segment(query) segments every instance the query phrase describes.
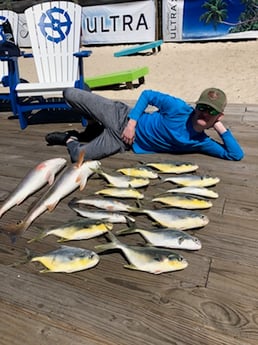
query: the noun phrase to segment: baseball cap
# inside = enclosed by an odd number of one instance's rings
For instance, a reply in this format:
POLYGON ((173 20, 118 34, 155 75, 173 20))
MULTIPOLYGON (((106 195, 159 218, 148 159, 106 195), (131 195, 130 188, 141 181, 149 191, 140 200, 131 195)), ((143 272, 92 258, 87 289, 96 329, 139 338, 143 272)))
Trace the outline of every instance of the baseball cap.
POLYGON ((223 112, 227 103, 227 99, 225 94, 222 90, 215 88, 206 88, 201 94, 196 104, 205 104, 210 106, 221 113, 223 112))

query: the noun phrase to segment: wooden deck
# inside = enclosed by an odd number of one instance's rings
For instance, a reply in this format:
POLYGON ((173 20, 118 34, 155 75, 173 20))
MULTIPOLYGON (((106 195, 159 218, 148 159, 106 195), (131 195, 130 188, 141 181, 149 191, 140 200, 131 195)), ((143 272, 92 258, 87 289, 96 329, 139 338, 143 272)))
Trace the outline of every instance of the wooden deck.
MULTIPOLYGON (((7 236, 0 233, 0 322, 1 345, 49 345, 53 344, 74 345, 254 345, 258 343, 258 158, 258 105, 231 105, 227 107, 225 122, 232 130, 245 150, 246 157, 241 162, 230 162, 198 154, 178 156, 162 155, 136 155, 130 152, 102 160, 103 169, 110 172, 114 169, 138 164, 138 161, 156 161, 169 160, 190 161, 199 165, 198 174, 209 174, 220 178, 221 182, 214 188, 220 195, 211 209, 203 211, 210 218, 210 223, 201 229, 191 231, 203 242, 202 250, 195 252, 180 252, 189 262, 189 266, 183 271, 158 275, 124 269, 125 260, 119 252, 101 256, 101 260, 95 268, 71 274, 53 273, 40 274, 41 265, 37 263, 21 263, 29 250, 32 254, 41 254, 60 246, 52 235, 32 244, 26 242, 48 226, 58 225, 75 218, 75 213, 66 205, 71 198, 91 195, 101 187, 106 185, 105 181, 94 176, 88 182, 86 189, 82 192, 77 191, 62 201, 53 213, 47 213, 38 218, 16 243, 12 244, 7 236)), ((44 140, 45 134, 53 130, 64 130, 68 128, 82 128, 79 121, 64 119, 65 123, 43 123, 31 125, 21 132, 17 119, 7 119, 12 114, 1 112, 0 120, 0 198, 4 199, 29 170, 42 160, 61 156, 69 160, 65 147, 48 147, 44 140)), ((7 223, 16 221, 24 217, 30 204, 41 195, 40 191, 4 215, 0 221, 0 227, 7 223)), ((144 192, 146 197, 145 206, 149 206, 148 197, 174 186, 170 183, 157 184, 154 180, 144 192)), ((103 236, 96 239, 68 243, 72 245, 93 249, 96 244, 107 242, 103 236)), ((145 242, 139 235, 121 236, 121 241, 132 244, 145 242)), ((137 226, 151 226, 151 220, 145 215, 137 216, 137 226)), ((115 225, 115 230, 124 228, 124 224, 115 225)))

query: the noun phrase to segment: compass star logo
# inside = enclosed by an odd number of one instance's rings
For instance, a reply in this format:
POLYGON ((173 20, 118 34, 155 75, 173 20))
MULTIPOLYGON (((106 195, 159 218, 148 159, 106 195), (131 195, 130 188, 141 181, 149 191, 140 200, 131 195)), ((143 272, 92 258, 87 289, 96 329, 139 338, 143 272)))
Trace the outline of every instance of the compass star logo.
POLYGON ((64 10, 60 8, 54 7, 54 8, 47 10, 46 13, 43 13, 40 19, 39 26, 42 33, 47 39, 57 44, 64 40, 69 34, 71 27, 72 22, 68 13, 64 10))

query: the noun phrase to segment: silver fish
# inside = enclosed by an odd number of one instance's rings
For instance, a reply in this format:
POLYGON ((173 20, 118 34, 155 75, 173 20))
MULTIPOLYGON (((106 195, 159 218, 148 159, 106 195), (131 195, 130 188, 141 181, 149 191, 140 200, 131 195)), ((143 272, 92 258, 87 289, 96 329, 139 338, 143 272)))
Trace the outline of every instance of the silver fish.
POLYGON ((164 179, 164 182, 168 181, 183 186, 205 187, 213 186, 214 185, 221 181, 218 177, 212 177, 208 175, 199 176, 197 175, 186 174, 181 176, 169 177, 164 179))
POLYGON ((99 261, 99 255, 93 251, 81 248, 75 247, 65 246, 61 246, 61 248, 52 251, 42 255, 33 257, 30 262, 38 261, 47 268, 40 271, 41 273, 50 272, 60 272, 71 273, 91 268, 97 265, 99 261))
POLYGON ((167 190, 166 193, 183 193, 200 196, 204 196, 203 197, 215 199, 219 197, 219 194, 216 192, 212 190, 205 187, 193 187, 189 186, 191 187, 181 187, 167 190))
POLYGON ((121 235, 131 234, 136 233, 140 233, 147 242, 149 244, 154 246, 174 249, 195 250, 199 250, 202 246, 200 240, 184 231, 167 228, 159 228, 145 229, 133 228, 130 228, 117 231, 116 234, 121 235))
POLYGON ((122 198, 127 198, 142 199, 144 198, 144 194, 135 189, 131 188, 110 188, 103 189, 96 192, 94 193, 96 194, 106 195, 106 196, 122 198))
POLYGON ((81 204, 86 205, 92 206, 109 211, 117 211, 128 212, 131 210, 132 206, 126 204, 120 201, 115 200, 111 199, 88 198, 79 199, 75 198, 71 200, 70 204, 79 205, 81 204))
POLYGON ((158 248, 151 246, 144 247, 136 246, 131 246, 121 243, 111 232, 106 235, 112 242, 106 244, 95 246, 96 253, 100 253, 109 250, 116 249, 120 249, 128 260, 129 264, 123 266, 126 268, 143 271, 154 274, 160 274, 166 272, 170 272, 185 269, 188 265, 187 261, 180 255, 168 249, 158 248))
POLYGON ((156 179, 159 177, 158 173, 147 167, 134 167, 132 168, 122 168, 117 170, 117 172, 121 172, 123 174, 128 176, 145 178, 152 179, 156 179))
POLYGON ((35 242, 33 241, 39 240, 49 235, 53 235, 60 238, 57 242, 62 242, 74 240, 81 240, 90 239, 101 235, 113 229, 113 224, 106 222, 87 219, 80 219, 82 218, 74 220, 76 221, 71 221, 60 226, 49 229, 44 231, 38 236, 28 241, 28 243, 35 242))
POLYGON ((147 163, 144 165, 154 168, 163 173, 170 173, 179 174, 196 171, 199 167, 198 165, 190 163, 191 162, 159 162, 155 163, 147 163))
POLYGON ((84 208, 80 208, 80 207, 73 204, 69 204, 70 207, 78 214, 83 217, 98 220, 104 220, 108 222, 115 223, 129 223, 136 222, 134 218, 117 213, 108 211, 96 211, 88 210, 84 208))
POLYGON ((99 175, 103 177, 109 182, 109 186, 113 187, 122 188, 138 188, 146 186, 150 183, 150 180, 146 178, 138 178, 126 176, 119 175, 117 176, 106 173, 103 170, 99 169, 95 172, 99 174, 99 175))
POLYGON ((89 161, 83 162, 83 156, 81 155, 79 162, 66 169, 63 173, 47 191, 38 201, 25 217, 24 219, 20 221, 15 224, 8 224, 2 231, 6 233, 13 238, 18 235, 20 235, 26 231, 34 220, 42 214, 47 211, 53 211, 61 199, 62 199, 71 193, 79 187, 81 191, 85 188, 88 178, 94 173, 93 170, 97 168, 101 163, 98 161, 89 161))
POLYGON ((209 220, 207 216, 195 211, 179 209, 174 208, 170 208, 155 210, 135 208, 134 212, 139 213, 146 213, 149 217, 153 219, 163 227, 172 228, 176 230, 184 230, 202 227, 208 224, 209 220))
POLYGON ((16 205, 20 205, 26 198, 34 193, 40 189, 47 184, 52 185, 54 181, 56 175, 66 164, 66 160, 63 158, 55 158, 40 162, 37 166, 30 170, 22 180, 11 193, 1 206, 0 211, 0 219, 3 214, 16 205))
POLYGON ((195 196, 184 194, 173 194, 175 195, 166 196, 162 196, 152 199, 152 201, 157 202, 158 202, 174 207, 188 209, 206 209, 212 207, 212 202, 203 198, 195 196))

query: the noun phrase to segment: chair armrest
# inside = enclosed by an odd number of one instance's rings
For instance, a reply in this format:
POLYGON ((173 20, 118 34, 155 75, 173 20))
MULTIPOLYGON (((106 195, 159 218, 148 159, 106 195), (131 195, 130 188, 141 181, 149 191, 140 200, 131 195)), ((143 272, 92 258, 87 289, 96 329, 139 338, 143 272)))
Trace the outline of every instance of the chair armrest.
POLYGON ((32 58, 33 56, 33 54, 31 53, 21 52, 21 56, 23 56, 25 58, 32 58))
POLYGON ((93 52, 89 50, 85 50, 83 51, 77 52, 73 54, 74 56, 80 58, 85 57, 89 57, 92 53, 93 52))

